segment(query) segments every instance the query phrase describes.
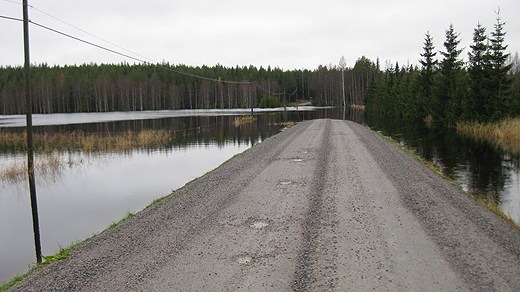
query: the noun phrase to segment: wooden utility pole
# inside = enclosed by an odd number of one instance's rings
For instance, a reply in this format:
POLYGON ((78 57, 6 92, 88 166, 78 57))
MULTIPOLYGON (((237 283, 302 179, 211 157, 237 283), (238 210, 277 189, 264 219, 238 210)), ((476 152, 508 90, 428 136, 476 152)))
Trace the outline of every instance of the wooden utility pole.
POLYGON ((345 79, 344 74, 346 67, 346 61, 343 55, 340 59, 339 64, 339 65, 341 71, 342 85, 342 89, 343 107, 343 120, 347 119, 346 118, 346 113, 347 109, 346 105, 345 86, 345 79))
POLYGON ((23 20, 24 42, 24 62, 25 60, 24 68, 25 74, 26 120, 27 152, 29 189, 30 189, 30 195, 32 214, 35 245, 36 256, 37 264, 42 262, 40 235, 37 202, 34 165, 33 133, 32 124, 32 101, 30 71, 29 37, 28 0, 23 0, 23 20))

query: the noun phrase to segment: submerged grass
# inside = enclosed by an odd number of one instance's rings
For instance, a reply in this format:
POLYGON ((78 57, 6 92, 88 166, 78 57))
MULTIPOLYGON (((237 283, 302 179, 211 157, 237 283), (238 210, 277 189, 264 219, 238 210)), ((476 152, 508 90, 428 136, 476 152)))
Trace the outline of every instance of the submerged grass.
MULTIPOLYGON (((176 131, 160 130, 146 130, 139 132, 109 133, 108 134, 88 133, 80 131, 55 133, 51 134, 46 133, 42 134, 34 134, 34 146, 36 151, 41 152, 49 152, 57 150, 82 150, 88 152, 98 152, 125 151, 137 148, 147 149, 157 147, 164 147, 172 144, 177 136, 176 131)), ((0 148, 12 149, 20 151, 26 151, 26 133, 15 133, 0 131, 0 148)))
POLYGON ((256 119, 254 116, 250 115, 246 116, 235 117, 234 121, 234 125, 235 127, 239 127, 243 125, 251 123, 257 120, 256 119))
POLYGON ((486 141, 500 148, 513 153, 520 154, 520 117, 516 118, 508 118, 497 123, 488 124, 464 122, 457 123, 456 129, 459 134, 482 141, 486 141))
POLYGON ((499 207, 497 202, 491 194, 479 194, 471 192, 464 191, 463 187, 454 179, 445 175, 440 167, 433 162, 425 159, 412 150, 406 147, 393 138, 385 135, 380 132, 375 132, 377 133, 386 140, 400 148, 403 151, 411 156, 430 170, 436 174, 449 182, 454 186, 465 193, 469 197, 495 214, 503 219, 516 229, 520 231, 520 224, 515 222, 514 220, 502 211, 499 207))
MULTIPOLYGON (((81 159, 74 159, 69 156, 69 158, 64 158, 57 155, 52 154, 40 157, 36 157, 34 168, 38 177, 58 176, 66 167, 71 168, 85 162, 81 159)), ((27 165, 25 161, 17 161, 3 167, 0 171, 0 181, 11 183, 16 183, 27 179, 27 165)))
POLYGON ((366 108, 366 106, 362 104, 354 104, 350 105, 351 108, 355 110, 365 110, 366 108))
POLYGON ((296 125, 296 122, 292 121, 288 121, 284 122, 273 123, 270 125, 277 126, 283 126, 289 128, 296 125))

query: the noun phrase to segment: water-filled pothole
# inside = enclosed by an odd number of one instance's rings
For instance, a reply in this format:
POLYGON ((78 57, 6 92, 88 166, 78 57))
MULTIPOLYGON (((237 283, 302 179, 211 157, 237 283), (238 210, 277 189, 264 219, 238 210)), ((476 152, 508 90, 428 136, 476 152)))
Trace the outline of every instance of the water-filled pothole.
POLYGON ((281 180, 280 185, 289 185, 293 183, 290 181, 282 181, 281 180))
POLYGON ((304 160, 301 158, 296 158, 292 160, 294 161, 292 162, 301 162, 304 160))

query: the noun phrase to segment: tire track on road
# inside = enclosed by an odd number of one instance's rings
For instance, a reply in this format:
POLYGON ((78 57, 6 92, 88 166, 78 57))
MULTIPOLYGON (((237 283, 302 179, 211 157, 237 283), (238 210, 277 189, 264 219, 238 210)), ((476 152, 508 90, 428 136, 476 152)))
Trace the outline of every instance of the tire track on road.
POLYGON ((317 159, 317 165, 313 174, 313 178, 311 191, 308 195, 309 205, 303 223, 304 232, 302 246, 298 258, 292 289, 295 291, 308 291, 311 284, 317 280, 315 268, 316 266, 314 257, 321 229, 321 223, 323 199, 323 192, 325 185, 331 148, 331 120, 326 120, 324 128, 322 129, 323 135, 321 145, 317 159))

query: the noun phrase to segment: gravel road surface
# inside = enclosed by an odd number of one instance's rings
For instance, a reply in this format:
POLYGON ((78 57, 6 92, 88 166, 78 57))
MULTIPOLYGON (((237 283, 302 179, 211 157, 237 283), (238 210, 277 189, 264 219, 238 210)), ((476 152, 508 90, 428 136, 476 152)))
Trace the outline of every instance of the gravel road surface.
POLYGON ((195 180, 154 206, 146 209, 117 227, 103 232, 87 241, 74 251, 69 259, 48 265, 14 288, 13 291, 313 291, 413 290, 450 291, 456 290, 491 291, 520 291, 520 232, 468 198, 460 191, 367 128, 350 122, 331 120, 316 120, 301 123, 259 144, 204 176, 195 180))

